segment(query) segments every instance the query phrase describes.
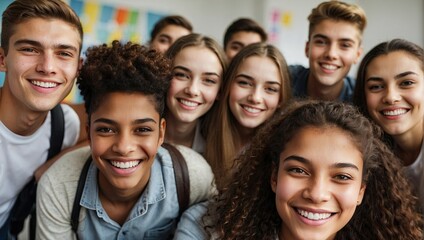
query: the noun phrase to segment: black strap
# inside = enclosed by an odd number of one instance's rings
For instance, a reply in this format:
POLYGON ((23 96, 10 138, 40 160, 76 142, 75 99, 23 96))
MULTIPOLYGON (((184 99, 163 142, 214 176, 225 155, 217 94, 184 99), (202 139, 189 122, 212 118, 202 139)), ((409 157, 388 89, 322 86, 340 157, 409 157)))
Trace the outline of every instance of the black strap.
MULTIPOLYGON (((190 191, 190 186, 188 170, 186 162, 183 156, 177 148, 172 145, 164 142, 161 146, 167 149, 172 159, 177 191, 179 206, 179 213, 178 220, 184 211, 189 207, 190 191)), ((81 174, 79 179, 72 210, 71 217, 71 224, 72 230, 75 234, 78 240, 77 229, 78 231, 80 208, 81 210, 80 202, 88 171, 90 164, 92 160, 90 155, 82 170, 81 174)))
MULTIPOLYGON (((22 191, 19 193, 18 198, 11 212, 10 233, 16 237, 22 231, 24 226, 24 222, 28 215, 31 215, 30 219, 29 230, 29 239, 34 240, 35 238, 36 219, 35 214, 35 209, 36 191, 37 185, 34 177, 30 182, 26 184, 22 191)), ((65 123, 62 106, 58 103, 51 111, 51 128, 50 147, 48 151, 48 155, 46 161, 50 159, 56 155, 60 152, 62 147, 65 127, 65 123)))
POLYGON ((60 152, 63 144, 65 125, 63 110, 60 104, 57 104, 51 111, 51 129, 50 146, 47 159, 48 160, 55 156, 56 155, 60 152))
POLYGON ((177 190, 178 199, 179 205, 179 213, 178 220, 184 211, 189 207, 190 191, 190 184, 188 170, 186 162, 184 158, 178 149, 174 146, 168 143, 163 143, 161 146, 168 150, 172 160, 177 190))
POLYGON ((92 158, 93 157, 89 156, 81 172, 74 201, 71 216, 71 225, 72 229, 75 234, 77 239, 79 239, 78 236, 77 231, 79 223, 79 217, 81 206, 80 207, 80 202, 85 184, 90 164, 92 162, 92 158))

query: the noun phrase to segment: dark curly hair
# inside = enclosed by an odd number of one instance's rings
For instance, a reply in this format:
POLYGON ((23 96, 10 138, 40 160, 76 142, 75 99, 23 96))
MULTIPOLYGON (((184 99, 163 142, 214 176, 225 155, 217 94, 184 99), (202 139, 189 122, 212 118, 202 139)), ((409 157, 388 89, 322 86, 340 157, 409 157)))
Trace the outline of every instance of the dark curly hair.
POLYGON ((205 229, 220 239, 274 239, 282 223, 277 211, 275 201, 275 194, 272 190, 270 184, 271 177, 279 163, 279 156, 287 144, 299 130, 307 126, 322 127, 332 126, 342 129, 351 136, 358 149, 362 153, 364 164, 362 181, 366 184, 366 190, 362 204, 358 206, 352 218, 347 225, 337 233, 336 238, 345 240, 354 239, 422 239, 422 221, 421 216, 414 208, 416 200, 411 193, 410 187, 402 173, 400 162, 385 145, 379 139, 380 132, 376 126, 360 113, 354 106, 339 102, 309 101, 294 102, 287 108, 284 114, 275 116, 255 137, 249 148, 237 159, 238 167, 231 182, 212 204, 204 218, 204 222, 215 222, 205 229), (215 221, 210 219, 220 219, 215 221))
POLYGON ((85 106, 89 119, 92 112, 96 110, 103 97, 108 93, 115 92, 142 93, 152 97, 152 101, 156 106, 157 111, 162 118, 164 114, 166 92, 171 78, 170 61, 162 56, 161 54, 144 46, 130 42, 123 44, 116 40, 109 46, 105 44, 91 47, 86 52, 87 57, 77 79, 77 83, 85 102, 85 106))

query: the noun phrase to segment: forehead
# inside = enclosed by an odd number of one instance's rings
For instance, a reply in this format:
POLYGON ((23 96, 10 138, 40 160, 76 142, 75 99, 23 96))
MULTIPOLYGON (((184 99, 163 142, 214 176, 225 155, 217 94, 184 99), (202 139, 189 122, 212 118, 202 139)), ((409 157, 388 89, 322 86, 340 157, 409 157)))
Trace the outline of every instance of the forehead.
POLYGON ((191 46, 181 49, 176 55, 173 62, 173 66, 182 65, 185 67, 195 67, 198 69, 202 69, 208 72, 217 72, 215 71, 222 72, 222 66, 218 57, 212 50, 206 47, 202 46, 191 46))
POLYGON ((310 38, 312 39, 317 36, 324 36, 329 39, 334 41, 348 39, 356 42, 360 42, 361 38, 361 33, 357 26, 353 23, 348 22, 340 20, 341 21, 331 20, 326 19, 320 22, 313 27, 310 32, 310 38))
POLYGON ((76 27, 62 20, 53 18, 48 19, 40 18, 31 18, 20 23, 15 26, 11 36, 9 40, 9 45, 13 45, 16 41, 25 39, 38 42, 44 46, 50 46, 67 45, 72 46, 79 50, 80 50, 82 42, 80 33, 76 27))
POLYGON ((373 75, 380 75, 378 76, 388 75, 388 77, 392 77, 400 73, 409 71, 413 72, 422 76, 424 75, 423 62, 418 59, 414 56, 407 52, 403 51, 395 51, 387 54, 381 55, 373 59, 368 65, 366 71, 366 77, 369 77, 373 75))
POLYGON ((176 39, 183 36, 187 35, 191 32, 185 28, 184 27, 173 24, 170 24, 161 29, 159 33, 158 32, 158 36, 160 35, 164 35, 175 38, 176 39))
POLYGON ((239 42, 244 44, 247 45, 254 43, 261 42, 261 37, 258 33, 251 31, 237 31, 239 32, 235 32, 231 37, 229 41, 229 43, 234 42, 239 42))
POLYGON ((281 154, 281 157, 293 155, 297 155, 309 160, 312 163, 323 165, 330 165, 341 162, 351 163, 359 167, 363 166, 362 154, 350 135, 346 132, 336 127, 311 127, 313 126, 300 129, 298 133, 294 135, 292 139, 286 144, 285 148, 281 154))
POLYGON ((159 114, 154 101, 153 96, 140 93, 114 92, 112 92, 104 95, 100 100, 100 102, 97 108, 92 114, 98 116, 103 115, 107 115, 112 117, 110 118, 121 118, 134 119, 148 117, 152 117, 159 118, 159 114), (144 111, 140 111, 141 108, 144 111))
POLYGON ((236 74, 245 74, 250 76, 257 80, 262 80, 265 82, 274 82, 281 83, 281 77, 279 69, 276 63, 270 58, 266 56, 261 56, 253 55, 248 57, 242 61, 237 69, 236 74))

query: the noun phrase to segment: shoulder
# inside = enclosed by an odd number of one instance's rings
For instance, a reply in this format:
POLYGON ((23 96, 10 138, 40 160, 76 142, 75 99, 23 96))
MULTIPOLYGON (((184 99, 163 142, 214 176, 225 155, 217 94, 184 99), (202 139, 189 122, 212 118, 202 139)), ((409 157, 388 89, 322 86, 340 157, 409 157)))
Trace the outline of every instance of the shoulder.
POLYGON ((179 145, 174 146, 180 151, 186 161, 187 167, 189 173, 190 185, 190 204, 196 203, 202 201, 209 199, 215 192, 214 180, 214 176, 212 170, 210 166, 204 158, 198 153, 190 148, 179 145))
POLYGON ((63 148, 64 148, 75 145, 79 137, 80 129, 80 123, 81 125, 79 118, 77 114, 69 105, 65 104, 61 104, 65 121, 65 133, 64 137, 63 148))
POLYGON ((50 181, 47 179, 54 180, 55 184, 59 184, 62 182, 77 181, 84 164, 91 153, 89 145, 72 151, 65 154, 52 165, 45 173, 40 180, 40 184, 43 184, 44 181, 50 181))

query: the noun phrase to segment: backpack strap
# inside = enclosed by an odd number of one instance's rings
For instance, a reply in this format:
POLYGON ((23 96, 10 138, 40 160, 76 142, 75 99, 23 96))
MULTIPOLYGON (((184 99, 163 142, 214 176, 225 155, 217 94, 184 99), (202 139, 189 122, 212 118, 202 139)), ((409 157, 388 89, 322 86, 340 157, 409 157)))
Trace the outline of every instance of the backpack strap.
POLYGON ((85 184, 90 164, 92 162, 92 158, 91 155, 90 155, 85 163, 80 175, 73 205, 71 216, 71 225, 72 231, 76 234, 77 240, 78 238, 77 232, 79 223, 80 208, 81 210, 80 202, 85 184))
POLYGON ((48 160, 55 156, 56 155, 60 152, 63 144, 65 125, 63 110, 60 104, 57 104, 51 111, 51 129, 50 146, 47 159, 48 160))
POLYGON ((179 213, 178 220, 184 211, 189 207, 190 191, 190 184, 188 170, 186 162, 183 156, 179 150, 174 146, 168 143, 163 143, 161 146, 168 150, 172 160, 177 190, 178 199, 179 205, 179 213))
MULTIPOLYGON (((30 215, 29 227, 29 239, 31 240, 35 239, 35 231, 36 225, 35 208, 36 194, 37 184, 34 177, 30 182, 26 184, 22 191, 19 193, 18 198, 12 210, 11 215, 10 233, 15 237, 23 230, 24 224, 25 219, 30 215)), ((64 133, 65 127, 65 123, 62 106, 58 103, 51 111, 51 126, 50 147, 48 151, 48 155, 46 161, 50 159, 56 155, 60 152, 63 144, 64 133)))

